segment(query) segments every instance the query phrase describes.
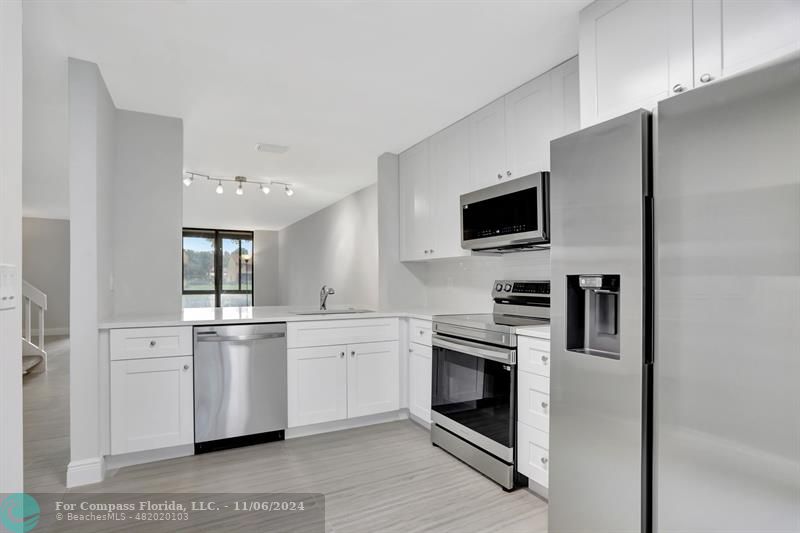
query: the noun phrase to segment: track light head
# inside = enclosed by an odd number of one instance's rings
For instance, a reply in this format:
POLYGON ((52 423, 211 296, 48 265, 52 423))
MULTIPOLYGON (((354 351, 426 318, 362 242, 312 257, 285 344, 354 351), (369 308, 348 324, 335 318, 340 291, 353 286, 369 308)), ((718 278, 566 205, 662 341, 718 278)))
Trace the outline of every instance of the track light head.
POLYGON ((217 186, 215 190, 217 194, 222 194, 224 193, 224 189, 222 185, 221 181, 219 181, 217 186))
POLYGON ((186 187, 188 187, 193 183, 194 177, 192 174, 188 174, 183 178, 183 182, 186 187))
POLYGON ((266 195, 270 193, 270 188, 269 186, 265 184, 261 184, 259 187, 262 193, 266 195))
POLYGON ((285 188, 285 192, 287 196, 291 197, 294 193, 293 189, 288 185, 286 185, 285 188))
POLYGON ((240 183, 235 191, 236 195, 241 196, 244 194, 244 191, 242 187, 242 184, 240 183))

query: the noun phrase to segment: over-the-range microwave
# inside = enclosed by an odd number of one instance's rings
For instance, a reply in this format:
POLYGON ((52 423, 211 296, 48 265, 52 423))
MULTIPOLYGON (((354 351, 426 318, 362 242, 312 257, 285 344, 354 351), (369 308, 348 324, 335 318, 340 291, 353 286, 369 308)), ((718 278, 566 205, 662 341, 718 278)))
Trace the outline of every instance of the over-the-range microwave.
POLYGON ((543 171, 461 195, 461 242, 462 248, 475 251, 504 253, 542 248, 549 246, 549 172, 543 171))

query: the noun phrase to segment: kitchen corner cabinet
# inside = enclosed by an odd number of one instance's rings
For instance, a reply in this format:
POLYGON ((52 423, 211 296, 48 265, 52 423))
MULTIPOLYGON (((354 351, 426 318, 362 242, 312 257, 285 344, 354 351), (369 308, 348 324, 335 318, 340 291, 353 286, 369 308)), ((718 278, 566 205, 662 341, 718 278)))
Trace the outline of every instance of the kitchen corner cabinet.
POLYGON ((111 454, 115 455, 194 443, 193 388, 193 356, 142 358, 110 361, 110 416, 111 454))
POLYGON ((651 109, 661 100, 778 58, 800 48, 800 2, 789 0, 598 0, 581 10, 579 37, 581 126, 586 127, 639 108, 651 109))
POLYGON ((549 169, 549 144, 552 139, 578 129, 579 106, 578 95, 578 60, 573 58, 527 83, 405 151, 399 155, 400 227, 400 260, 415 261, 457 257, 469 254, 460 247, 460 195, 510 179, 549 169))

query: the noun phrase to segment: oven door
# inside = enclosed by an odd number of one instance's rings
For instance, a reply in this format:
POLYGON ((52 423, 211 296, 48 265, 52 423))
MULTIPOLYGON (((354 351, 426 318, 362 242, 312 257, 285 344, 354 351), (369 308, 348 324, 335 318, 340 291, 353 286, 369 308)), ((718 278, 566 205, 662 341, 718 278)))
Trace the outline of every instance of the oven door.
POLYGON ((509 463, 513 463, 513 451, 515 439, 516 350, 462 340, 457 338, 434 335, 433 341, 431 417, 434 423, 509 463))
POLYGON ((463 248, 477 250, 519 246, 527 244, 536 244, 549 243, 549 217, 548 213, 549 193, 549 172, 540 172, 469 193, 461 196, 461 231, 463 248))

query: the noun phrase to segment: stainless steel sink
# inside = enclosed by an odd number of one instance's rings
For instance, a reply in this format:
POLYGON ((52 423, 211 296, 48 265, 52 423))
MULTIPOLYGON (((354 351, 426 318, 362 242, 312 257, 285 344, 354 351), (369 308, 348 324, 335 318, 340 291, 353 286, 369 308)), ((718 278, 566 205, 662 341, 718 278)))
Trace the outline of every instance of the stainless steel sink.
POLYGON ((292 314, 299 315, 319 315, 342 314, 347 314, 368 313, 373 311, 368 309, 346 308, 344 309, 337 309, 319 310, 311 311, 295 312, 292 314))

